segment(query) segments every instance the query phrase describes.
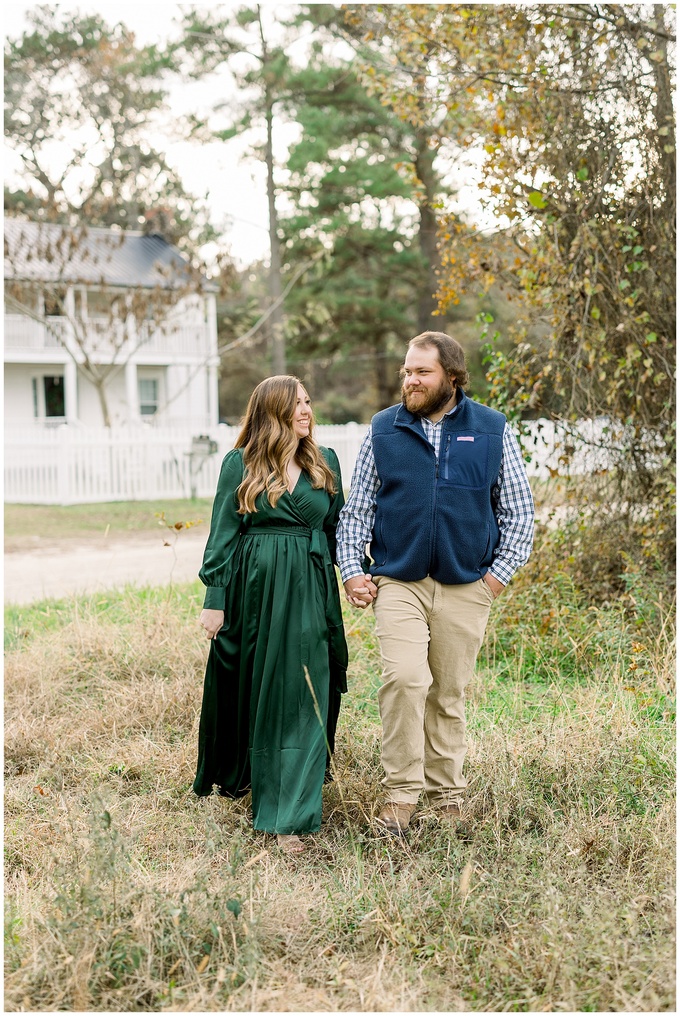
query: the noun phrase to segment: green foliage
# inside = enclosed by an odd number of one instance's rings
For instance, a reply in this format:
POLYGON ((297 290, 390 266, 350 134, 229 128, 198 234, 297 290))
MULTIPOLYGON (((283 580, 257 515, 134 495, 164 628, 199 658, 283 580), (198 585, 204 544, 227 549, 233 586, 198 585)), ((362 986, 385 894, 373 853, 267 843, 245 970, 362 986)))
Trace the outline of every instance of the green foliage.
POLYGON ((163 117, 166 89, 164 79, 172 68, 172 58, 154 46, 137 46, 133 35, 121 23, 111 27, 98 15, 82 15, 40 5, 26 13, 30 26, 21 38, 5 40, 5 130, 9 145, 22 159, 23 187, 6 191, 6 209, 13 214, 25 214, 71 225, 82 224, 140 229, 153 209, 171 210, 167 238, 190 249, 215 236, 201 204, 185 191, 180 179, 159 151, 149 144, 149 133, 163 117), (72 150, 62 165, 49 158, 49 148, 64 144, 72 150))
POLYGON ((539 192, 534 191, 528 194, 528 200, 532 207, 540 210, 546 207, 547 203, 543 195, 539 192))
MULTIPOLYGON (((602 606, 594 602, 590 589, 581 585, 569 561, 555 552, 555 533, 541 533, 541 543, 535 558, 514 581, 513 597, 499 600, 497 622, 485 647, 485 665, 501 678, 517 673, 519 653, 521 671, 531 676, 531 681, 586 683, 607 679, 657 681, 659 675, 652 670, 652 661, 660 650, 662 658, 669 659, 672 647, 659 641, 661 632, 667 631, 672 621, 675 597, 658 578, 653 583, 642 573, 629 571, 625 577, 629 592, 602 606)), ((665 683, 661 682, 662 696, 667 690, 665 683)))
POLYGON ((287 300, 289 344, 294 355, 303 365, 307 358, 326 359, 335 366, 334 389, 343 371, 356 392, 356 368, 368 371, 370 388, 360 398, 364 411, 353 398, 353 415, 330 396, 321 401, 321 411, 335 419, 363 417, 394 402, 398 394, 398 367, 403 356, 404 338, 418 330, 418 301, 428 286, 428 264, 417 241, 420 225, 413 216, 416 189, 403 168, 413 160, 414 135, 405 124, 378 103, 359 82, 348 60, 342 61, 319 41, 305 69, 291 76, 289 106, 301 129, 301 137, 290 149, 288 163, 290 178, 287 190, 296 210, 282 221, 287 259, 294 263, 323 247, 329 252, 313 272, 308 272, 287 300))
POLYGON ((521 422, 522 402, 517 392, 508 387, 507 381, 510 371, 509 352, 501 343, 501 333, 496 329, 489 337, 489 326, 494 323, 494 316, 489 312, 480 312, 475 319, 480 327, 480 333, 482 353, 482 362, 486 370, 486 376, 489 383, 488 398, 489 404, 505 414, 507 418, 516 425, 521 422))
MULTIPOLYGON (((471 146, 486 154, 479 170, 482 197, 490 214, 505 217, 505 228, 497 233, 471 228, 446 211, 440 216, 440 302, 443 310, 456 304, 464 292, 486 292, 496 279, 513 295, 517 306, 513 347, 488 359, 491 397, 512 412, 554 416, 564 422, 605 417, 608 467, 590 484, 588 526, 592 538, 579 537, 581 566, 597 561, 597 548, 608 545, 606 526, 613 527, 620 547, 640 564, 674 573, 673 515, 675 504, 675 128, 673 106, 672 17, 663 6, 565 5, 552 9, 542 5, 420 5, 348 6, 348 16, 373 52, 373 86, 385 103, 419 129, 442 110, 454 125, 453 140, 461 153, 471 146), (416 104, 424 52, 430 57, 429 89, 416 104), (385 51, 387 36, 399 59, 385 51)), ((606 574, 621 570, 615 556, 601 563, 606 574)), ((561 468, 568 475, 569 455, 561 468)))
MULTIPOLYGON (((431 215, 439 184, 432 166, 434 156, 427 141, 386 108, 361 85, 337 39, 344 31, 344 17, 330 5, 305 5, 277 19, 276 32, 260 8, 241 7, 226 15, 194 10, 184 16, 184 35, 178 46, 194 76, 229 66, 244 97, 230 124, 215 134, 226 141, 259 123, 266 130, 266 141, 251 152, 267 166, 272 259, 267 281, 269 299, 276 305, 283 288, 295 283, 285 302, 285 321, 276 309, 269 323, 272 356, 285 345, 292 367, 314 385, 347 387, 357 407, 354 358, 370 363, 372 384, 359 409, 362 417, 396 399, 396 374, 405 336, 428 326, 432 312, 436 255, 431 215), (286 184, 275 186, 272 153, 272 133, 283 120, 299 124, 302 136, 288 151, 286 184), (307 54, 294 60, 289 51, 304 38, 307 54), (285 192, 289 211, 282 215, 281 193, 285 192), (297 271, 308 264, 298 282, 297 271)), ((318 405, 323 416, 335 420, 354 416, 343 393, 318 405)), ((235 365, 240 377, 245 373, 237 355, 225 350, 225 373, 235 365)), ((225 392, 231 417, 233 395, 225 392)))

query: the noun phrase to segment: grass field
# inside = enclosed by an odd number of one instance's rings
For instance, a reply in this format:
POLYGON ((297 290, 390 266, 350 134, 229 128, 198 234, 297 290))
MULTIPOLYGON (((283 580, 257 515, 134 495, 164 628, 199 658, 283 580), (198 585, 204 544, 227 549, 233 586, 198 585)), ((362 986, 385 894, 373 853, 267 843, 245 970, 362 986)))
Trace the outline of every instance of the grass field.
POLYGON ((350 688, 341 713, 335 782, 325 788, 324 824, 308 853, 298 858, 278 854, 273 838, 250 829, 247 800, 195 799, 191 793, 203 668, 208 649, 195 622, 202 597, 200 587, 133 591, 6 612, 5 1010, 9 1011, 674 1011, 674 731, 672 605, 662 596, 588 607, 563 575, 541 587, 517 582, 497 603, 469 698, 469 831, 456 836, 423 813, 408 841, 384 840, 370 824, 380 801, 380 731, 375 694, 380 671, 371 613, 346 614, 351 655, 350 688))
POLYGON ((212 499, 115 502, 66 506, 6 504, 4 510, 5 549, 9 551, 25 549, 35 544, 36 535, 53 543, 91 537, 139 534, 160 528, 157 513, 165 512, 168 523, 200 519, 209 520, 212 506, 212 499))

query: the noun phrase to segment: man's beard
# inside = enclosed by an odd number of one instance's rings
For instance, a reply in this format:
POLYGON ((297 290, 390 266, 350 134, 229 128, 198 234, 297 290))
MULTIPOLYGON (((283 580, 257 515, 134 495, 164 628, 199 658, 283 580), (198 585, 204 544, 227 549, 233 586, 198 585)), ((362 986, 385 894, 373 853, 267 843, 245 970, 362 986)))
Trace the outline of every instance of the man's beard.
POLYGON ((444 380, 438 388, 427 392, 424 388, 417 393, 410 389, 406 391, 402 386, 402 403, 408 410, 418 417, 429 416, 441 410, 455 394, 455 387, 449 380, 444 380))

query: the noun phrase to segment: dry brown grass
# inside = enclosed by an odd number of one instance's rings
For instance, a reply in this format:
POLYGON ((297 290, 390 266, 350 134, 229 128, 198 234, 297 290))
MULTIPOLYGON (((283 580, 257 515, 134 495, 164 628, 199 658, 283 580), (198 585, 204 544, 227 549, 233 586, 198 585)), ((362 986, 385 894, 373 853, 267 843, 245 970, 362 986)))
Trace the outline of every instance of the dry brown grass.
POLYGON ((303 858, 282 856, 271 838, 250 829, 247 800, 195 799, 191 793, 205 644, 196 627, 198 590, 138 593, 12 613, 5 675, 6 723, 5 900, 6 1011, 672 1011, 675 1005, 673 959, 673 749, 668 638, 620 631, 620 616, 573 614, 568 633, 549 624, 535 645, 536 615, 524 610, 520 585, 498 613, 470 698, 470 832, 456 836, 424 813, 406 843, 376 837, 369 821, 380 799, 379 728, 375 698, 379 667, 370 614, 347 618, 353 664, 339 735, 336 782, 325 788, 325 826, 303 858))

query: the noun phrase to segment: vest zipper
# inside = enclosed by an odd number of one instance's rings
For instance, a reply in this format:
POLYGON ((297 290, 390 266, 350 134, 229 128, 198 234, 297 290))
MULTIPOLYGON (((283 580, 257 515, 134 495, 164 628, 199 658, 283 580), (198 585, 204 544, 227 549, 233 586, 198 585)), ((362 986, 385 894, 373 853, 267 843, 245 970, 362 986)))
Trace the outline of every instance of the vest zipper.
POLYGON ((437 494, 439 471, 439 460, 436 455, 434 448, 430 443, 430 447, 435 455, 435 481, 433 494, 432 509, 431 534, 428 568, 428 575, 430 574, 433 564, 433 556, 435 544, 435 528, 436 516, 437 494))
POLYGON ((449 448, 451 440, 451 436, 450 433, 447 437, 446 442, 444 453, 444 464, 443 479, 448 481, 449 477, 449 448))

